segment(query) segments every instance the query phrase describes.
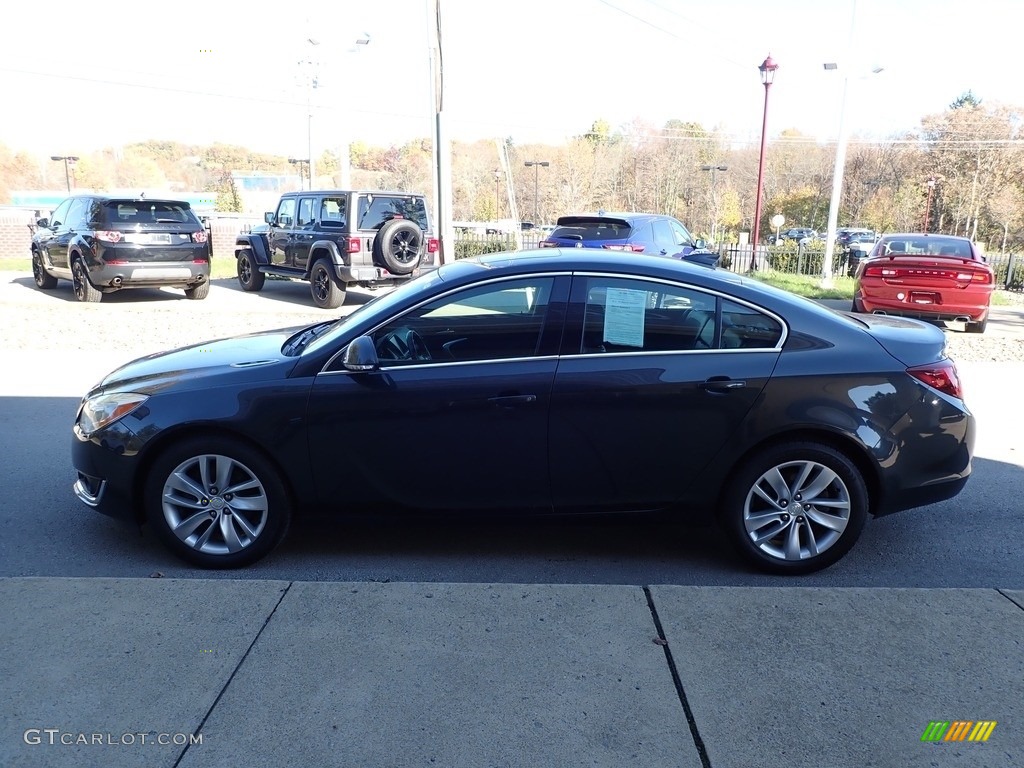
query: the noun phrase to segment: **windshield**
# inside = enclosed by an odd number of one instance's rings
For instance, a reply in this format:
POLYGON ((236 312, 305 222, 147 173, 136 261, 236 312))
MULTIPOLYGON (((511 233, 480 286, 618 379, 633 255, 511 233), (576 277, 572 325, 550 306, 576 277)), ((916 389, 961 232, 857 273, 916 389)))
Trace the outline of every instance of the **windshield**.
POLYGON ((392 291, 381 295, 347 315, 341 318, 324 333, 311 340, 305 348, 304 352, 314 352, 326 345, 345 335, 351 327, 361 322, 368 313, 387 315, 396 307, 404 303, 411 298, 429 291, 442 281, 438 270, 433 270, 403 284, 392 291))

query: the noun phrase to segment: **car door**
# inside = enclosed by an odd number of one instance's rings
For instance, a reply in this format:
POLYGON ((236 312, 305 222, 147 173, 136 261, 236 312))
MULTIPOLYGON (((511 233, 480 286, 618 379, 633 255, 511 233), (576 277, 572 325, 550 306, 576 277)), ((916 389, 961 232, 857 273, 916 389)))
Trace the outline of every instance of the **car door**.
POLYGON ((62 202, 50 217, 49 224, 44 240, 41 239, 40 244, 44 249, 49 263, 58 269, 67 269, 68 260, 67 251, 70 238, 70 233, 66 221, 73 199, 69 199, 62 202))
POLYGON ((593 511, 603 509, 656 509, 678 502, 725 443, 734 437, 773 372, 784 338, 784 326, 775 317, 684 284, 613 275, 581 275, 574 276, 565 340, 551 398, 550 431, 552 494, 555 511, 593 511), (766 329, 762 337, 746 338, 739 334, 732 319, 749 310, 766 329))
POLYGON ((316 227, 315 216, 315 197, 303 197, 299 199, 293 239, 291 244, 292 260, 292 266, 303 270, 307 269, 311 245, 314 240, 316 227))
POLYGON ((547 443, 549 406, 569 277, 540 275, 510 280, 499 280, 455 291, 410 310, 379 326, 370 335, 381 358, 379 371, 348 372, 338 358, 315 378, 308 406, 308 431, 312 468, 319 497, 325 504, 382 505, 393 508, 484 511, 497 508, 550 510, 550 486, 547 443))
POLYGON ((279 203, 275 217, 268 233, 271 263, 275 266, 284 267, 291 267, 293 231, 295 226, 296 199, 288 197, 282 199, 279 203))

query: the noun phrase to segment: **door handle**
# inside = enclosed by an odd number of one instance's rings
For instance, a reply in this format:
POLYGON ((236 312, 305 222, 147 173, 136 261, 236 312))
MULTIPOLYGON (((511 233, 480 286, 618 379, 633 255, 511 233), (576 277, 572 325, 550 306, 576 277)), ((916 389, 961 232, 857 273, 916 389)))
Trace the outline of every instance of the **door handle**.
POLYGON ((526 395, 515 395, 499 396, 488 398, 488 403, 497 407, 508 408, 520 405, 533 404, 537 399, 537 395, 528 394, 526 395))
POLYGON ((702 383, 704 389, 710 392, 725 392, 732 390, 743 388, 746 386, 746 382, 742 380, 733 380, 726 377, 719 378, 711 378, 702 383))

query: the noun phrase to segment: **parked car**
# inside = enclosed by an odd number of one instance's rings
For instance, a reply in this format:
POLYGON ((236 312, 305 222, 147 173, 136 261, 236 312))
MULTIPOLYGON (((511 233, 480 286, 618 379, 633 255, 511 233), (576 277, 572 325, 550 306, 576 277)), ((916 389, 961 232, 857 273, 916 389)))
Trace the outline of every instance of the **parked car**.
POLYGON ((183 288, 188 299, 205 299, 209 292, 210 258, 207 230, 193 212, 188 202, 162 199, 135 199, 94 195, 77 195, 64 200, 54 211, 51 217, 39 219, 31 241, 32 275, 38 288, 48 290, 55 288, 59 279, 71 280, 76 299, 85 302, 100 302, 105 294, 128 288, 155 287, 183 288))
POLYGON ((267 274, 309 281, 313 303, 324 309, 335 309, 343 304, 349 284, 367 287, 393 286, 409 280, 423 269, 432 269, 439 242, 431 231, 424 195, 404 192, 327 190, 309 190, 281 195, 276 211, 265 213, 266 230, 241 233, 236 238, 235 252, 239 284, 243 291, 257 292, 263 289, 267 274))
POLYGON ((704 239, 695 239, 681 222, 670 216, 639 213, 600 213, 594 214, 568 215, 558 218, 554 230, 537 244, 542 248, 594 248, 673 257, 709 266, 716 266, 720 258, 718 253, 707 249, 704 239))
POLYGON ((964 323, 967 332, 983 333, 986 329, 994 283, 994 273, 970 238, 936 234, 911 233, 907 234, 886 234, 875 245, 868 258, 860 261, 856 270, 852 311, 913 317, 936 321, 954 321, 964 323))
POLYGON ((789 241, 793 241, 797 243, 804 239, 817 237, 817 233, 814 229, 805 227, 797 227, 781 231, 775 239, 770 238, 770 244, 780 244, 789 241))
POLYGON ((880 237, 875 233, 867 230, 851 232, 844 237, 842 246, 846 262, 848 275, 853 277, 861 260, 867 257, 880 237))
POLYGON ((844 314, 729 272, 643 254, 570 248, 525 251, 456 261, 402 285, 337 321, 214 341, 139 359, 110 373, 84 396, 74 422, 72 454, 77 498, 102 513, 148 523, 175 554, 202 567, 242 567, 266 555, 283 536, 293 515, 346 511, 464 512, 487 520, 499 513, 581 513, 659 510, 682 517, 714 511, 741 553, 759 567, 778 573, 804 573, 827 566, 850 550, 868 518, 954 497, 971 473, 974 425, 940 329, 915 320, 844 314))

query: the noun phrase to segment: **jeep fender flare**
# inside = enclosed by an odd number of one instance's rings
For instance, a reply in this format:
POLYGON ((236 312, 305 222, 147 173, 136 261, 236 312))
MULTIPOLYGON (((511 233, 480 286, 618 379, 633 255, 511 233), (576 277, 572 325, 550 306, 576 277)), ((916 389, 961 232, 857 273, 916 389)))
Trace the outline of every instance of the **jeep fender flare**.
POLYGON ((241 251, 247 249, 251 251, 257 265, 269 265, 270 261, 267 243, 263 237, 258 235, 240 235, 236 237, 235 252, 236 259, 241 251))
POLYGON ((326 240, 316 240, 310 246, 307 270, 307 278, 311 273, 312 267, 318 260, 326 256, 330 262, 335 274, 339 279, 343 279, 339 269, 347 266, 345 255, 343 255, 335 241, 326 240))

